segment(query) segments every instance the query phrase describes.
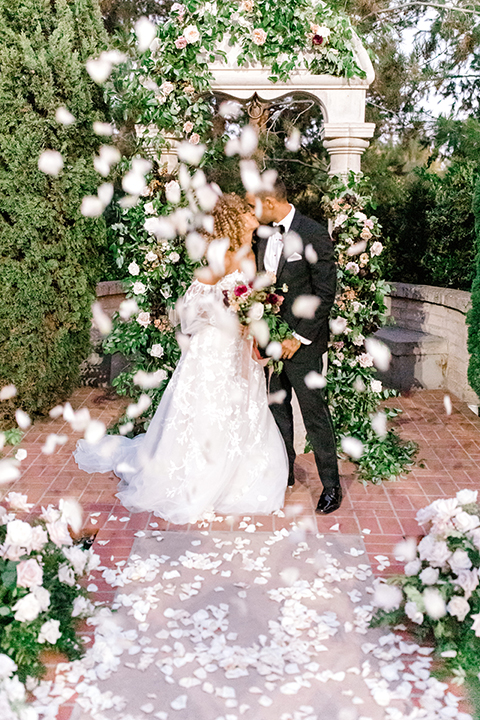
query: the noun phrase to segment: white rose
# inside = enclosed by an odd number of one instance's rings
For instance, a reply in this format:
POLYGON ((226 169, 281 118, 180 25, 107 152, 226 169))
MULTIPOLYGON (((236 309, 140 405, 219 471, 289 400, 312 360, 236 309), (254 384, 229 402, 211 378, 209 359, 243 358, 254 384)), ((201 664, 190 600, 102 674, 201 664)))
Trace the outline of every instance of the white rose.
POLYGON ((0 654, 0 678, 4 678, 9 677, 17 670, 17 665, 8 655, 4 654, 0 654))
POLYGON ((355 275, 357 275, 358 274, 360 270, 359 265, 355 262, 351 261, 346 264, 345 269, 355 275))
POLYGON ((11 521, 7 525, 7 533, 5 541, 5 545, 16 545, 25 548, 29 547, 32 539, 32 527, 26 522, 16 519, 11 521))
POLYGON ((153 345, 152 346, 148 351, 149 353, 152 357, 161 358, 164 354, 164 350, 161 344, 158 343, 153 345))
POLYGON ((404 574, 407 576, 412 576, 417 575, 421 568, 421 560, 417 559, 407 563, 404 567, 404 574))
POLYGON ((42 506, 42 511, 40 517, 47 523, 52 523, 60 519, 62 513, 58 509, 53 507, 52 505, 48 505, 47 509, 42 506))
POLYGON ((48 533, 40 526, 36 526, 32 528, 32 538, 29 547, 30 551, 41 551, 44 547, 48 540, 48 533))
MULTIPOLYGON (((5 500, 10 506, 12 509, 17 510, 28 512, 34 505, 27 502, 29 496, 14 492, 10 492, 6 497, 5 500)), ((16 454, 16 459, 22 459, 17 457, 17 456, 21 451, 19 450, 16 454)))
POLYGON ((383 246, 381 242, 377 241, 375 241, 372 245, 370 251, 371 257, 380 255, 383 250, 383 246))
POLYGON ((42 585, 43 579, 43 570, 36 560, 31 558, 18 564, 16 569, 17 575, 17 586, 28 588, 42 585))
POLYGON ((480 550, 480 528, 478 528, 474 530, 469 532, 468 535, 471 540, 475 546, 476 548, 480 550))
POLYGON ((156 211, 153 205, 153 202, 149 202, 144 205, 144 212, 147 214, 156 214, 156 211))
POLYGON ((25 555, 25 549, 20 546, 16 545, 1 545, 1 553, 3 558, 14 562, 19 561, 21 557, 25 555))
POLYGON ((173 204, 178 204, 181 199, 181 191, 179 183, 174 180, 172 180, 166 184, 165 189, 166 197, 167 201, 173 204))
POLYGON ((137 276, 139 274, 140 270, 140 269, 137 263, 133 261, 129 264, 128 268, 128 272, 133 276, 137 276))
POLYGON ((423 613, 419 611, 417 606, 415 602, 410 601, 405 604, 405 613, 409 619, 413 622, 417 624, 422 624, 424 618, 423 613))
POLYGON ((145 260, 148 262, 153 262, 157 260, 157 256, 155 252, 149 250, 145 256, 145 260))
POLYGON ((48 523, 47 528, 50 538, 54 544, 60 547, 63 545, 72 545, 73 541, 71 537, 69 532, 67 523, 61 520, 54 523, 48 523))
POLYGON ((447 606, 447 609, 450 615, 455 616, 460 622, 464 622, 463 621, 470 610, 469 604, 465 598, 458 596, 453 596, 447 606))
POLYGON ((137 317, 136 319, 139 324, 144 328, 148 326, 151 322, 150 313, 148 312, 140 312, 137 317))
POLYGON ((175 85, 170 82, 166 81, 162 83, 161 88, 162 92, 166 95, 168 96, 175 89, 175 85))
POLYGON ((179 253, 175 252, 173 252, 168 256, 171 263, 176 263, 180 260, 180 256, 179 253))
POLYGON ((348 220, 348 215, 344 214, 339 214, 335 219, 334 224, 334 228, 336 228, 342 225, 343 225, 344 222, 348 220))
MULTIPOLYGON (((362 212, 355 212, 353 216, 355 218, 361 222, 363 222, 367 220, 367 215, 362 212)), ((319 33, 317 34, 321 34, 323 33, 319 33)))
POLYGON ((30 622, 36 619, 41 611, 41 607, 39 601, 31 591, 30 593, 21 598, 12 608, 15 612, 14 619, 20 622, 30 622))
POLYGON ((457 529, 461 532, 467 532, 475 529, 480 525, 480 521, 478 516, 462 511, 455 516, 453 521, 457 529))
POLYGON ((136 281, 133 285, 133 293, 136 295, 145 294, 147 288, 146 287, 143 282, 139 281, 136 281))
POLYGON ((464 570, 460 572, 455 580, 455 584, 464 590, 465 598, 468 599, 477 587, 479 582, 479 570, 475 568, 471 570, 464 570))
POLYGON ((444 599, 438 590, 434 588, 426 588, 423 592, 423 599, 427 613, 433 620, 439 619, 447 614, 447 611, 444 599))
MULTIPOLYGON (((3 689, 7 695, 8 701, 12 704, 25 701, 25 686, 15 674, 13 677, 5 678, 3 682, 3 689)), ((20 711, 20 720, 24 720, 23 713, 24 712, 20 711)), ((27 720, 31 720, 31 718, 27 718, 27 720)))
POLYGON ((60 567, 58 573, 58 577, 59 581, 68 585, 72 587, 75 585, 75 577, 74 572, 72 568, 65 564, 60 567))
POLYGON ((248 316, 251 320, 255 321, 259 321, 263 317, 264 311, 264 307, 262 303, 256 302, 251 307, 248 312, 248 316))
POLYGON ((383 388, 382 383, 381 381, 377 380, 371 380, 370 385, 371 391, 375 393, 381 393, 383 388))
POLYGON ((46 642, 50 644, 55 645, 62 634, 59 629, 60 623, 58 620, 52 620, 49 620, 42 625, 40 631, 38 638, 38 643, 44 643, 46 642))
POLYGON ((427 567, 420 573, 419 577, 422 582, 426 585, 434 585, 438 581, 439 575, 439 571, 437 568, 427 567))
POLYGON ((472 562, 469 557, 467 552, 458 548, 449 559, 448 562, 452 570, 456 575, 463 570, 469 570, 472 566, 472 562))
POLYGON ((45 612, 49 608, 50 604, 50 593, 47 589, 42 586, 37 586, 32 588, 32 592, 39 603, 41 612, 45 612))
POLYGON ((422 560, 426 560, 430 564, 435 567, 443 567, 452 555, 445 541, 435 541, 429 534, 420 541, 418 548, 419 555, 422 560))
POLYGON ((367 352, 362 354, 358 356, 358 361, 361 367, 365 368, 369 367, 373 367, 373 358, 371 354, 367 352))
POLYGON ((72 547, 63 549, 63 553, 72 565, 76 575, 82 575, 84 571, 86 563, 88 559, 88 554, 77 545, 73 545, 72 547))
POLYGON ((100 556, 93 551, 93 547, 88 550, 89 559, 88 557, 87 571, 88 573, 92 572, 98 568, 101 564, 101 560, 100 556))
POLYGON ((464 489, 456 493, 456 498, 459 504, 463 506, 463 505, 467 505, 472 504, 477 502, 478 490, 464 489))
POLYGON ((196 43, 200 38, 200 34, 198 28, 194 25, 189 25, 184 30, 183 34, 188 44, 196 43))

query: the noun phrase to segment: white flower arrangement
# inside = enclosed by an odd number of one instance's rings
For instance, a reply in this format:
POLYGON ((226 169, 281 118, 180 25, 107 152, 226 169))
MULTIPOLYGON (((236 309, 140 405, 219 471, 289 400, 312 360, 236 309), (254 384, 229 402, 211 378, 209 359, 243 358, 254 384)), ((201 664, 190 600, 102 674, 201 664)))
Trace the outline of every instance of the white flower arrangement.
POLYGON ((428 533, 417 543, 411 539, 408 546, 404 543, 396 548, 396 558, 406 561, 403 575, 391 578, 388 585, 380 585, 375 596, 376 605, 380 608, 375 619, 375 624, 396 624, 400 622, 411 621, 419 636, 433 638, 437 654, 442 657, 457 676, 457 683, 469 678, 480 678, 480 507, 477 503, 478 491, 465 489, 458 492, 454 498, 439 499, 417 512, 417 522, 422 526, 428 526, 428 533), (397 592, 395 604, 391 602, 391 592, 394 587, 397 592))
POLYGON ((4 498, 5 505, 0 505, 0 572, 2 580, 0 587, 0 611, 2 618, 0 629, 0 653, 0 706, 3 710, 2 702, 11 701, 9 688, 18 684, 23 690, 18 695, 18 701, 23 702, 25 693, 22 683, 29 677, 38 678, 43 672, 41 654, 45 647, 55 648, 73 660, 81 656, 83 649, 82 641, 76 634, 76 618, 92 615, 93 609, 86 592, 78 583, 78 579, 98 566, 99 558, 93 552, 75 544, 68 528, 81 529, 81 510, 76 502, 69 500, 62 501, 59 509, 50 506, 43 508, 40 517, 22 519, 16 515, 30 511, 26 496, 12 493, 4 498))

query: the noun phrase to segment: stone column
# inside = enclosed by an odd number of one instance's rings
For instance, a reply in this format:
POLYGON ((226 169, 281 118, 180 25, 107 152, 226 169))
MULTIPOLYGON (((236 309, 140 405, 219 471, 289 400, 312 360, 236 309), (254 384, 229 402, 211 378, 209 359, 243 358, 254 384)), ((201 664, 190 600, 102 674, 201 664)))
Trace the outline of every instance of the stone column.
POLYGON ((372 138, 376 124, 370 123, 346 124, 345 125, 329 123, 325 123, 322 132, 322 137, 323 143, 330 156, 331 161, 329 174, 347 176, 350 171, 357 173, 361 172, 361 157, 369 144, 368 138, 372 138))

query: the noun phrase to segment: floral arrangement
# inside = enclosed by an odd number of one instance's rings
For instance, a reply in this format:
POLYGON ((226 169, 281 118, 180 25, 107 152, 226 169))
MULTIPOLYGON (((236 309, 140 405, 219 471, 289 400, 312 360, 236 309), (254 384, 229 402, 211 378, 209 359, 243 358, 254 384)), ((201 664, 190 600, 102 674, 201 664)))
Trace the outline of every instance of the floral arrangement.
MULTIPOLYGON (((259 63, 271 69, 270 81, 286 80, 293 70, 303 67, 315 74, 326 74, 348 77, 363 77, 364 73, 357 63, 354 44, 354 31, 347 16, 322 2, 316 3, 311 0, 286 0, 280 4, 272 0, 218 0, 211 2, 189 0, 183 3, 173 2, 168 20, 156 27, 156 37, 150 37, 151 28, 146 28, 144 43, 141 25, 136 29, 141 52, 139 56, 119 66, 113 75, 109 88, 111 106, 124 118, 126 109, 136 107, 137 115, 135 121, 145 128, 151 142, 163 142, 159 129, 187 138, 193 144, 199 143, 211 128, 211 108, 208 99, 212 77, 209 67, 211 62, 226 61, 230 45, 238 47, 236 62, 239 67, 259 63)), ((132 37, 131 48, 136 44, 132 37)))
POLYGON ((397 556, 405 561, 404 574, 390 578, 387 585, 378 585, 375 597, 379 609, 374 620, 375 625, 407 623, 410 629, 421 638, 426 638, 434 642, 437 655, 444 660, 447 667, 456 677, 458 685, 466 680, 478 683, 480 666, 480 507, 477 502, 478 490, 463 489, 453 498, 438 499, 418 512, 416 518, 420 526, 429 526, 428 533, 418 542, 410 538, 395 549, 397 556))
MULTIPOLYGON (((14 671, 13 662, 19 679, 23 683, 29 678, 40 678, 44 671, 41 656, 44 648, 54 648, 72 659, 80 657, 84 648, 76 632, 77 619, 92 615, 93 606, 88 599, 86 590, 78 584, 78 579, 96 568, 100 561, 98 555, 74 543, 68 527, 80 528, 81 512, 74 500, 61 500, 58 509, 50 505, 42 510, 41 515, 33 520, 20 519, 32 509, 26 496, 10 491, 0 508, 0 651, 9 657, 12 663, 7 669, 14 671)), ((9 696, 10 672, 3 673, 5 662, 0 667, 3 690, 9 696)))
POLYGON ((387 421, 398 414, 398 410, 387 408, 379 412, 379 403, 397 393, 383 387, 377 376, 377 367, 385 370, 389 360, 387 349, 370 336, 387 322, 385 298, 390 286, 381 278, 381 228, 376 217, 368 211, 373 203, 364 193, 366 180, 351 173, 346 183, 340 178, 332 178, 329 193, 322 198, 325 212, 330 222, 337 264, 337 295, 330 322, 332 337, 329 348, 329 366, 327 378, 330 405, 340 447, 357 463, 359 476, 364 481, 379 483, 386 479, 394 479, 411 466, 417 448, 413 442, 403 443, 393 429, 387 429, 387 421))
MULTIPOLYGON (((279 313, 285 297, 277 292, 275 284, 276 277, 270 273, 262 273, 251 283, 237 282, 232 289, 223 291, 226 306, 235 312, 241 326, 253 330, 253 335, 266 350, 266 354, 269 358, 268 363, 277 373, 281 372, 283 364, 280 360, 281 342, 285 339, 293 336, 287 323, 281 320, 279 313)), ((282 291, 288 291, 286 284, 282 291)))

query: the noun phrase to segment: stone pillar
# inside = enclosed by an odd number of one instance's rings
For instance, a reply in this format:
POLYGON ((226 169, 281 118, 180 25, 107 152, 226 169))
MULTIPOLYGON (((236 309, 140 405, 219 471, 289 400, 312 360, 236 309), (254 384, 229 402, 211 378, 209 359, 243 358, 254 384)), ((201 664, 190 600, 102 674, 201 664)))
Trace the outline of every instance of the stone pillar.
POLYGON ((364 123, 340 125, 340 124, 326 123, 322 130, 322 135, 323 143, 329 154, 331 159, 329 174, 347 176, 350 171, 357 173, 361 172, 361 157, 369 144, 368 139, 372 137, 375 129, 375 124, 371 123, 364 123))

